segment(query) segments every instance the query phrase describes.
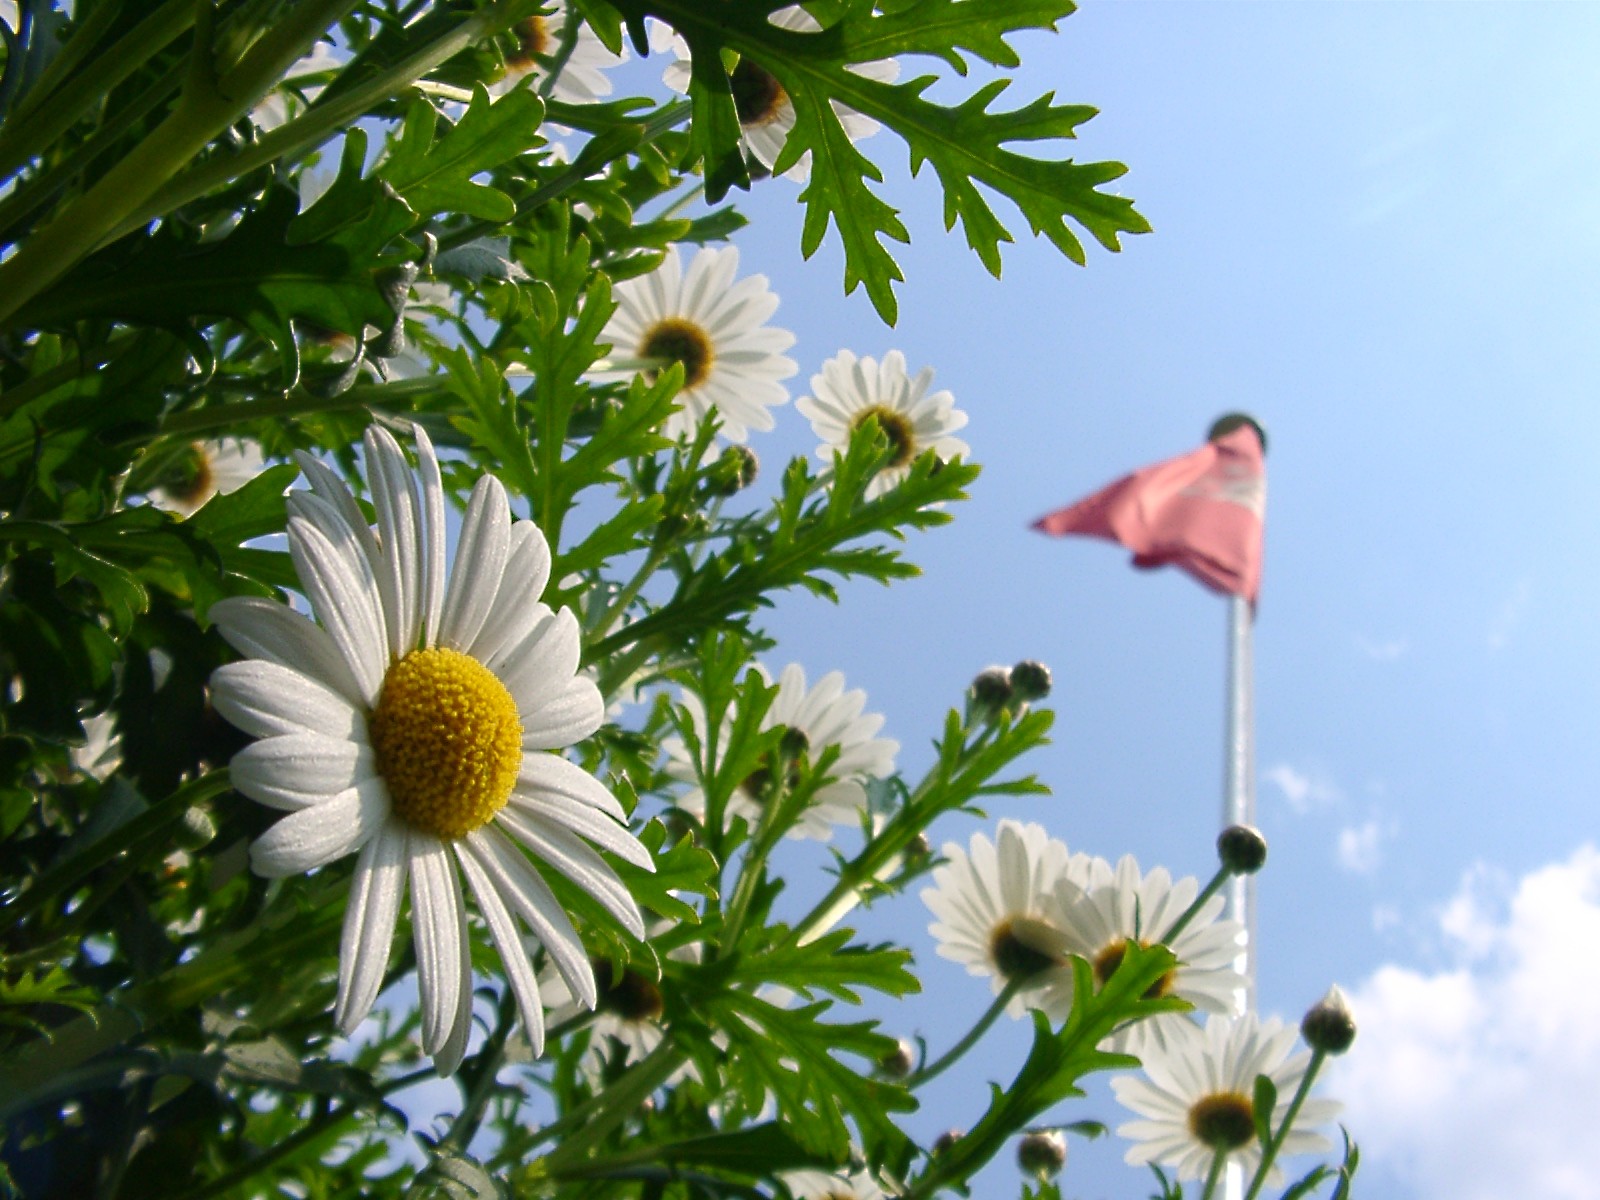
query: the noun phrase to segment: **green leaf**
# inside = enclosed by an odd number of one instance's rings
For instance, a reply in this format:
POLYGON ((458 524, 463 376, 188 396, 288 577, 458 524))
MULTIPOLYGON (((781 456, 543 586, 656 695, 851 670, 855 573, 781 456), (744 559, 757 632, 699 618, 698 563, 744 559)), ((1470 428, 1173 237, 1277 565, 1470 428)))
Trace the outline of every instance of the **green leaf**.
POLYGON ((1252 1116, 1256 1136, 1260 1144, 1264 1146, 1270 1142, 1273 1134, 1272 1121, 1277 1101, 1277 1090, 1274 1082, 1268 1075, 1262 1074, 1256 1077, 1253 1087, 1252 1108, 1252 1116))
POLYGON ((662 851, 667 829, 659 820, 653 820, 639 832, 638 837, 655 859, 656 870, 652 873, 621 861, 614 864, 620 876, 639 905, 671 921, 699 924, 699 913, 676 893, 685 893, 710 897, 715 897, 718 868, 714 857, 686 836, 668 850, 662 851))
POLYGON ((805 944, 746 954, 740 958, 731 978, 747 984, 779 984, 809 998, 813 991, 824 992, 856 1005, 862 1003, 857 988, 868 987, 894 997, 921 991, 920 983, 908 968, 912 957, 909 951, 892 945, 864 946, 850 945, 851 931, 841 928, 805 944))
POLYGON ((510 222, 516 215, 516 203, 504 192, 474 180, 473 176, 497 168, 545 141, 539 132, 545 109, 537 94, 526 88, 516 88, 492 102, 483 84, 476 84, 472 100, 460 120, 436 136, 439 114, 430 100, 419 95, 407 109, 403 129, 378 172, 419 216, 427 217, 442 213, 465 215, 496 223, 510 222))

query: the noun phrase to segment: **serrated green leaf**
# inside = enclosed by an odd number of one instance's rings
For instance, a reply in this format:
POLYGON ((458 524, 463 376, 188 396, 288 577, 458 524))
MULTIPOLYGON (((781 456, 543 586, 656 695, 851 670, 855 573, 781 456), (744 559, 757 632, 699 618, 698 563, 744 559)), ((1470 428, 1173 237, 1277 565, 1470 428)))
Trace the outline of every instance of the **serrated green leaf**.
POLYGON ((800 946, 790 946, 742 955, 731 977, 747 984, 769 983, 784 986, 806 997, 816 990, 855 1004, 862 1003, 858 988, 868 987, 892 997, 920 992, 921 984, 908 969, 912 956, 908 950, 890 945, 866 946, 850 945, 851 930, 835 930, 800 946))
POLYGON ((472 100, 460 120, 435 136, 440 114, 426 97, 417 97, 407 109, 404 125, 379 173, 418 214, 425 217, 441 213, 460 214, 495 223, 509 222, 516 216, 516 205, 507 193, 474 180, 474 176, 500 166, 544 142, 540 130, 545 108, 537 95, 527 88, 517 88, 492 101, 482 84, 476 84, 472 100))

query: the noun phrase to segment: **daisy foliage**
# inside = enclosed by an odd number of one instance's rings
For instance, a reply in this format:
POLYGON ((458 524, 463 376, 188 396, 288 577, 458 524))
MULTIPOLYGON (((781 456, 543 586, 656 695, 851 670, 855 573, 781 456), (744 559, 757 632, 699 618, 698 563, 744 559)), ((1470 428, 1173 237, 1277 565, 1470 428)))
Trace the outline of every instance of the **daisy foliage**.
MULTIPOLYGON (((1022 760, 1050 736, 1049 672, 1036 662, 982 670, 989 652, 960 637, 919 649, 949 682, 933 737, 913 730, 869 662, 779 664, 796 609, 814 604, 849 634, 855 581, 904 581, 977 478, 962 412, 925 366, 811 344, 787 329, 731 188, 787 186, 755 175, 805 173, 798 238, 805 258, 836 235, 845 282, 893 319, 902 227, 874 155, 900 142, 971 248, 998 275, 1002 201, 1071 259, 1146 227, 1129 200, 1106 190, 1123 168, 1072 160, 1068 142, 1091 108, 1008 94, 1030 34, 1059 27, 1068 1, 708 4, 700 0, 0 4, 0 983, 0 1193, 10 1196, 761 1197, 989 1195, 1024 1132, 1081 1129, 1070 1103, 1094 1072, 1119 1072, 1132 1157, 1191 1180, 1217 1146, 1266 1175, 1312 1145, 1330 1110, 1308 1087, 1355 1027, 1337 991, 1307 1024, 1308 1062, 1270 1022, 1230 1024, 1238 930, 1216 912, 1221 887, 1091 856, 1036 801, 1047 789, 1022 760), (915 954, 911 891, 926 898, 938 954, 915 954), (1007 1012, 1025 1022, 1026 1051, 987 1032, 1007 1012), (808 419, 823 448, 780 461, 808 419), (786 407, 802 368, 811 394, 786 407)), ((1354 1155, 1307 1178, 1347 1191, 1354 1155)))

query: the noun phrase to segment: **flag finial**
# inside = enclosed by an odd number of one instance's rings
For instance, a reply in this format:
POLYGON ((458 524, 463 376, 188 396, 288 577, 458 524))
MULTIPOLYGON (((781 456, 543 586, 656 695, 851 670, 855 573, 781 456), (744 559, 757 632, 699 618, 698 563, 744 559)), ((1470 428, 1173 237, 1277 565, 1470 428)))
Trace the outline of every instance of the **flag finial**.
POLYGON ((1267 450, 1268 440, 1265 428, 1257 419, 1248 413, 1238 412, 1230 412, 1216 419, 1212 424, 1207 434, 1207 441, 1213 442, 1247 424, 1254 429, 1260 442, 1263 456, 1267 450))

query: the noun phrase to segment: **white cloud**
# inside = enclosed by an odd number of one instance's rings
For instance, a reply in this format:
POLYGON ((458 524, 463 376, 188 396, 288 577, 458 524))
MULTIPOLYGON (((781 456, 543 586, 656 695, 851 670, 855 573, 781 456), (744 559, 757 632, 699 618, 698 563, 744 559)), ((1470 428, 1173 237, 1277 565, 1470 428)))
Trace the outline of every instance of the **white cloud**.
POLYGON ((1357 647, 1367 658, 1377 662, 1388 662, 1396 660, 1404 655, 1409 648, 1409 641, 1404 638, 1396 638, 1381 640, 1370 638, 1361 634, 1356 634, 1354 640, 1357 647))
POLYGON ((1434 917, 1449 962, 1431 972, 1389 963, 1350 992, 1360 1031, 1354 1050, 1335 1066, 1328 1091, 1346 1101, 1346 1122, 1368 1159, 1407 1180, 1420 1200, 1503 1200, 1510 1196, 1557 1200, 1600 1199, 1600 1139, 1594 1138, 1595 1082, 1600 1073, 1600 850, 1584 845, 1566 861, 1543 867, 1514 882, 1489 869, 1476 869, 1464 878, 1459 892, 1434 917))
POLYGON ((1382 843, 1397 832, 1394 824, 1374 817, 1361 824, 1340 829, 1336 844, 1336 861, 1344 870, 1358 874, 1369 874, 1376 870, 1382 860, 1382 843))
POLYGON ((1262 772, 1261 778, 1279 789, 1294 811, 1303 814, 1314 808, 1326 806, 1340 799, 1341 793, 1329 780, 1319 774, 1299 770, 1287 763, 1278 763, 1262 772))
POLYGON ((1531 586, 1529 580, 1523 579, 1516 584, 1510 595, 1493 616, 1488 629, 1487 644, 1491 651, 1497 652, 1508 646, 1512 635, 1522 623, 1531 599, 1531 586))

